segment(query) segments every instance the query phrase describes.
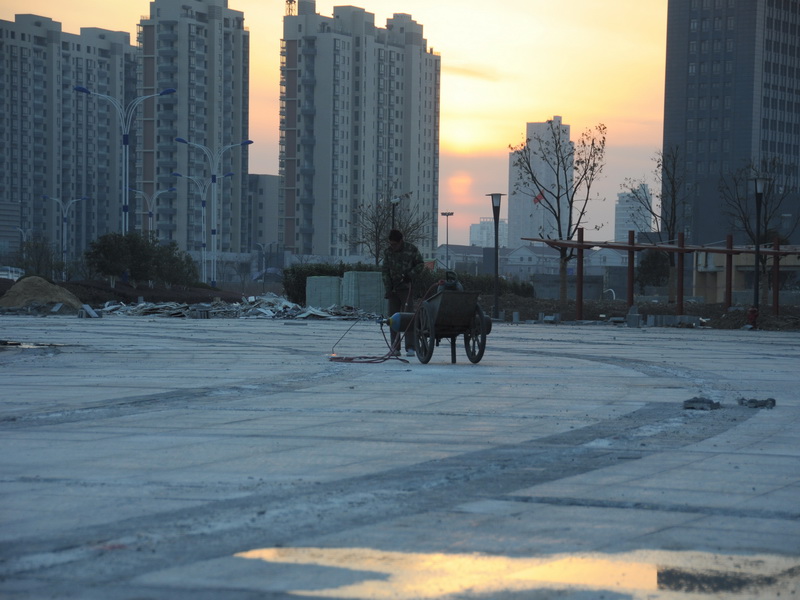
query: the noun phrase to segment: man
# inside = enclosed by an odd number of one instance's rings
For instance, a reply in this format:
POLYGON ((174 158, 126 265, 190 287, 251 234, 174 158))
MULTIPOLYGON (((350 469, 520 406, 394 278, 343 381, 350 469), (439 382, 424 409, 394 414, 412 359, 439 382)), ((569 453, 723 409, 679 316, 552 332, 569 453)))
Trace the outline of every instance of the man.
MULTIPOLYGON (((415 245, 404 241, 402 232, 393 228, 388 235, 388 248, 384 250, 383 257, 382 275, 385 292, 385 297, 389 302, 389 316, 399 312, 414 312, 413 285, 414 278, 420 275, 424 268, 424 262, 421 254, 415 245)), ((415 356, 415 343, 412 326, 405 334, 405 346, 407 356, 415 356)), ((399 339, 402 333, 391 330, 392 354, 399 355, 399 339)))

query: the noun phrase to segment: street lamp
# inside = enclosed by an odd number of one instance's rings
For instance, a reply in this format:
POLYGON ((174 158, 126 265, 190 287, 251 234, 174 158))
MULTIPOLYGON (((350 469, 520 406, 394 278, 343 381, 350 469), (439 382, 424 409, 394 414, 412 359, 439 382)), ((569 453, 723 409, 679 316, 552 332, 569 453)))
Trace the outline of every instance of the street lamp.
POLYGON ((447 212, 441 212, 440 214, 446 218, 446 269, 449 269, 449 217, 455 214, 451 211, 447 212))
POLYGON ((248 139, 238 143, 230 144, 214 150, 204 145, 192 142, 180 137, 175 139, 175 141, 197 148, 203 151, 208 160, 211 174, 211 204, 212 218, 211 229, 212 243, 211 286, 216 288, 216 274, 217 246, 218 242, 217 235, 217 194, 216 190, 217 174, 221 167, 221 159, 223 154, 227 151, 236 147, 249 145, 254 142, 248 139))
POLYGON ((494 296, 493 319, 499 319, 499 217, 500 213, 501 199, 504 194, 498 193, 487 194, 491 199, 493 212, 494 224, 495 253, 494 256, 494 296))
POLYGON ((129 179, 129 138, 135 111, 141 103, 148 99, 175 93, 175 89, 169 88, 155 94, 146 95, 135 98, 126 107, 114 96, 94 92, 83 86, 75 86, 73 90, 109 101, 116 111, 121 129, 122 137, 122 212, 122 234, 128 233, 129 208, 128 201, 129 179))
MULTIPOLYGON (((202 211, 201 222, 201 235, 202 239, 201 248, 201 280, 208 284, 207 275, 207 242, 206 225, 207 221, 206 212, 206 193, 212 182, 211 178, 204 180, 200 178, 181 174, 177 172, 170 174, 174 177, 181 177, 190 180, 196 186, 201 198, 201 207, 202 211)), ((222 177, 230 177, 234 173, 229 172, 222 177)))
POLYGON ((261 251, 261 258, 260 263, 261 269, 262 291, 263 295, 265 291, 265 284, 266 262, 266 250, 264 244, 255 242, 255 245, 258 246, 261 251))
POLYGON ((754 177, 755 189, 755 207, 756 211, 754 243, 754 297, 753 306, 757 311, 759 307, 759 289, 760 267, 761 218, 763 195, 771 181, 770 179, 763 177, 754 177))
MULTIPOLYGON (((162 194, 176 191, 176 187, 172 187, 155 192, 152 196, 143 191, 132 188, 128 189, 144 199, 146 205, 148 218, 148 231, 152 231, 153 227, 153 223, 155 203, 156 199, 162 194)), ((145 214, 143 210, 141 214, 145 214)))
POLYGON ((398 196, 393 196, 390 201, 392 205, 392 211, 391 228, 395 230, 395 212, 397 206, 402 199, 398 196))
POLYGON ((45 195, 43 199, 49 199, 55 201, 58 205, 62 214, 62 280, 66 281, 67 249, 66 237, 67 235, 67 224, 68 212, 73 205, 79 201, 88 199, 85 197, 80 197, 71 199, 64 204, 61 199, 49 197, 45 195))

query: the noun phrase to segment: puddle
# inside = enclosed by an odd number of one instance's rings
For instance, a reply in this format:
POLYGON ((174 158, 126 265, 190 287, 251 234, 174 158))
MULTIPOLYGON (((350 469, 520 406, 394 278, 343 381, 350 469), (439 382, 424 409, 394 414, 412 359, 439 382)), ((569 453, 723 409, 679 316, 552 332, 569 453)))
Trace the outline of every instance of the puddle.
POLYGON ((790 597, 800 593, 800 559, 770 555, 738 556, 694 552, 640 551, 618 554, 595 554, 555 555, 532 558, 498 556, 481 554, 409 553, 364 548, 267 548, 238 553, 236 557, 277 564, 306 565, 309 569, 308 578, 297 581, 314 581, 313 589, 286 590, 289 594, 325 598, 385 600, 419 600, 444 598, 456 594, 489 596, 503 592, 521 592, 546 589, 621 593, 635 600, 660 600, 684 598, 744 598, 790 597), (336 568, 358 573, 357 582, 342 586, 331 580, 327 583, 322 572, 310 573, 314 567, 336 568))
POLYGON ((4 340, 0 340, 0 350, 9 348, 20 349, 32 349, 51 348, 56 347, 61 345, 59 344, 46 344, 34 343, 20 342, 4 340))

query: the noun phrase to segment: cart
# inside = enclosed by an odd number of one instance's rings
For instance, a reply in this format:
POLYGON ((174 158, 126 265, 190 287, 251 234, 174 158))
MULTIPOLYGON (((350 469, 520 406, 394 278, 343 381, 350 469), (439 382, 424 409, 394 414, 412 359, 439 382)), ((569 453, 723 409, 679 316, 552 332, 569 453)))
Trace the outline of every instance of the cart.
POLYGON ((491 331, 491 319, 487 317, 477 303, 478 293, 452 290, 440 290, 430 298, 422 302, 414 318, 414 330, 417 358, 425 365, 431 360, 434 349, 442 339, 449 339, 451 347, 451 362, 456 363, 456 338, 463 334, 465 351, 469 360, 473 363, 477 363, 482 359, 485 349, 487 336, 491 331))

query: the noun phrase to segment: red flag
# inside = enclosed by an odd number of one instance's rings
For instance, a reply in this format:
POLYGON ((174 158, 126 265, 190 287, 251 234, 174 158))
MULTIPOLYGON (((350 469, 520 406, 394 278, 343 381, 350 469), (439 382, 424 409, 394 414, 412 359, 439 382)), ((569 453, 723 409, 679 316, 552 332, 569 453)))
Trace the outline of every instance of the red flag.
POLYGON ((542 191, 540 191, 538 195, 533 199, 534 204, 539 204, 543 199, 544 201, 544 196, 542 191))

